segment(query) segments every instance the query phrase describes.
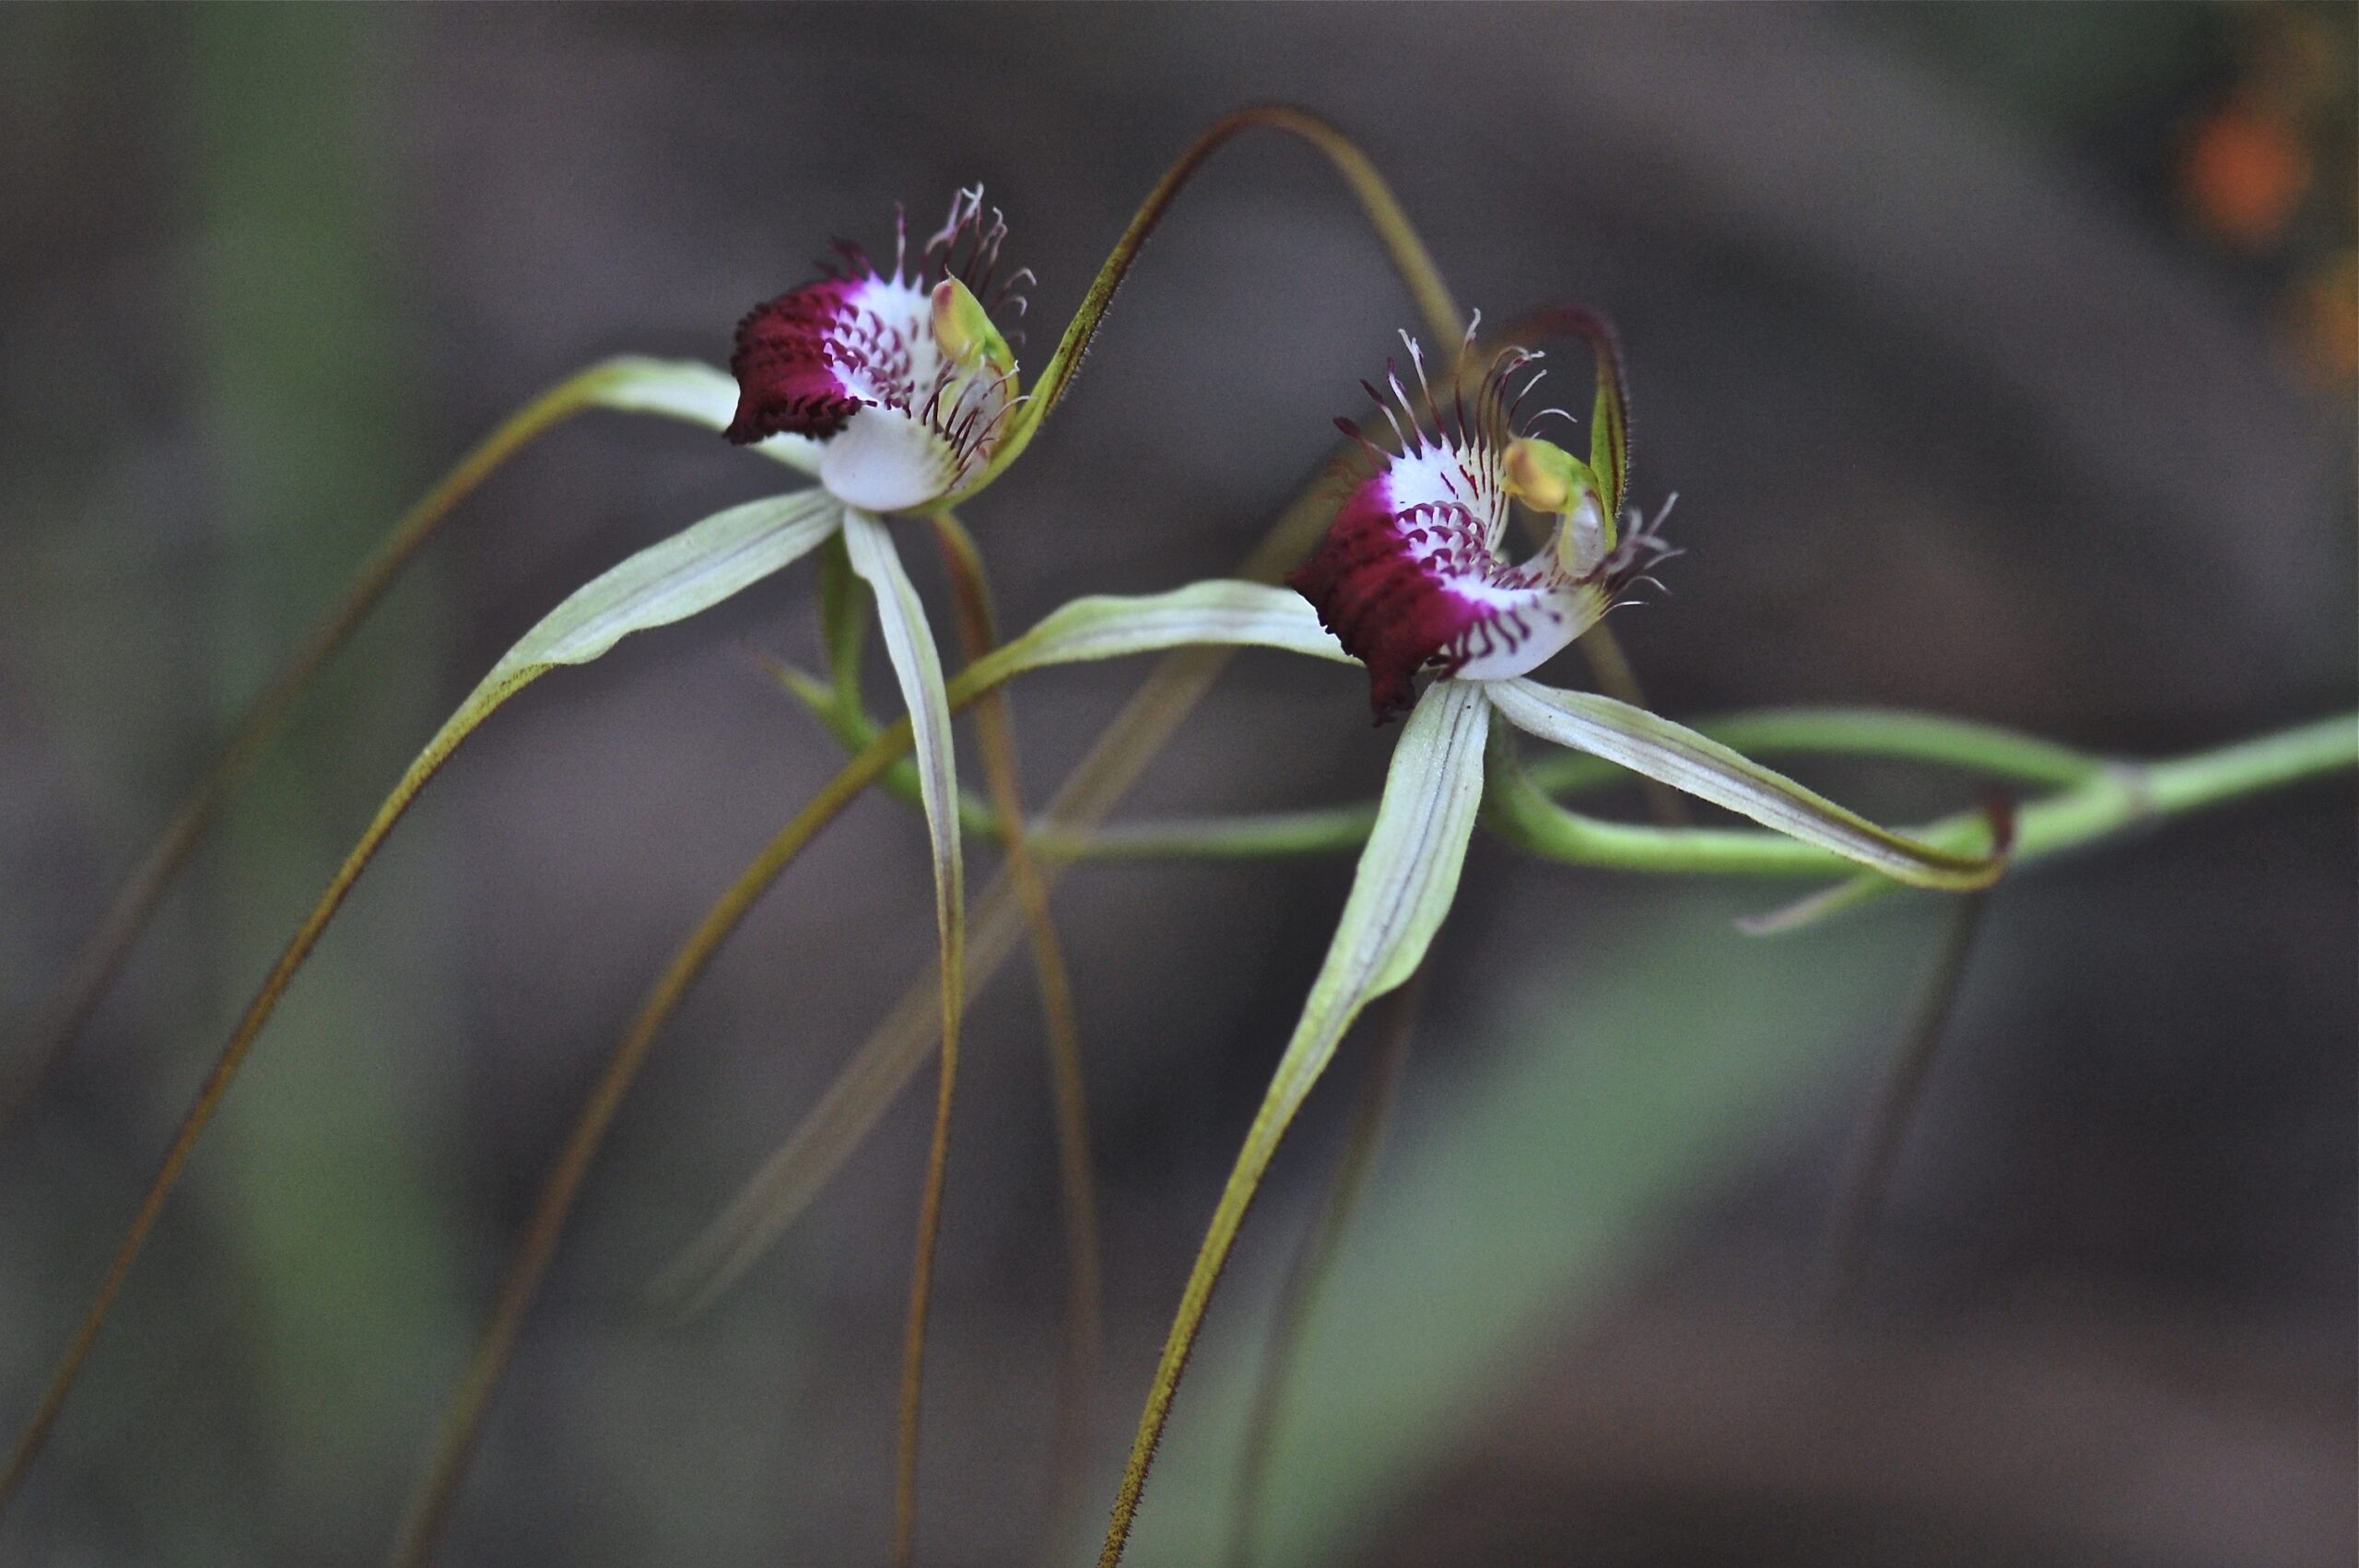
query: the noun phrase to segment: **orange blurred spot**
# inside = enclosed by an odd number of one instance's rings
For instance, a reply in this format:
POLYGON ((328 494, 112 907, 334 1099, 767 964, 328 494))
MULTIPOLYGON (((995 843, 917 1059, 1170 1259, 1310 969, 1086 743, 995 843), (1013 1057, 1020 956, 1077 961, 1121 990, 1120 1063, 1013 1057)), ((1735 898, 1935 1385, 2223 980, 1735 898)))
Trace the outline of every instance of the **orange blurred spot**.
POLYGON ((2345 251, 2294 289, 2289 298, 2294 353, 2305 372, 2318 384, 2330 391, 2348 391, 2359 379, 2359 252, 2345 251))
POLYGON ((2199 219, 2213 232, 2252 250, 2264 248, 2281 234, 2311 180, 2310 158, 2288 124, 2236 104, 2215 111, 2200 126, 2189 145, 2181 165, 2183 189, 2199 219))

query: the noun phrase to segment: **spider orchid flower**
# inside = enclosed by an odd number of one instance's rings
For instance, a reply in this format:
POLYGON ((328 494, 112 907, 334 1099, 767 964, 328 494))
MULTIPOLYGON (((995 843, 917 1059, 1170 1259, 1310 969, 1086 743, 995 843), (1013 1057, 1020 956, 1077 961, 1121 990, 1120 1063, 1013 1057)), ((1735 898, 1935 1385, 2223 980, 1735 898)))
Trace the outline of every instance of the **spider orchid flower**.
POLYGON ((1651 529, 1641 525, 1618 541, 1610 504, 1591 466, 1537 436, 1510 434, 1518 405, 1540 377, 1517 378, 1541 357, 1521 348, 1496 357, 1469 405, 1459 394, 1446 410, 1436 404, 1417 344, 1403 334, 1415 369, 1425 417, 1421 419, 1393 365, 1387 368, 1390 396, 1365 382, 1400 443, 1397 454, 1373 442, 1349 419, 1336 422, 1371 458, 1374 471, 1350 489, 1320 547, 1289 579, 1349 654, 1367 665, 1374 714, 1380 724, 1411 708, 1413 677, 1423 668, 1448 679, 1491 680, 1527 674, 1594 626, 1647 566, 1671 553, 1651 529), (1500 555, 1514 501, 1557 519, 1548 544, 1520 565, 1500 555))
POLYGON ((1223 1192, 1180 1300, 1117 1500, 1103 1563, 1119 1560, 1180 1375, 1241 1223, 1284 1134, 1360 1011, 1414 973, 1450 907, 1473 830, 1485 807, 1511 839, 1532 794, 1492 717, 1551 743, 1588 752, 1906 883, 1955 888, 1986 885, 2000 871, 1998 859, 1965 856, 1897 836, 1695 731, 1602 696, 1554 689, 1529 678, 1541 663, 1594 626, 1645 568, 1669 553, 1648 525, 1617 531, 1627 458, 1625 402, 1611 330, 1587 317, 1599 367, 1588 460, 1512 427, 1534 353, 1511 349, 1494 361, 1469 404, 1453 387, 1446 411, 1429 386, 1414 339, 1408 344, 1422 393, 1414 404, 1397 374, 1387 374, 1389 396, 1369 386, 1398 443, 1389 450, 1339 421, 1372 458, 1375 471, 1349 487, 1323 542, 1293 578, 1295 624, 1284 640, 1259 627, 1254 639, 1363 663, 1378 720, 1408 712, 1349 896, 1309 996, 1223 1192), (1513 500, 1555 519, 1547 545, 1518 566, 1499 555, 1513 500), (1332 638, 1316 648, 1306 634, 1313 618, 1332 638), (1426 669, 1438 677, 1413 697, 1412 680, 1426 669))
POLYGON ((957 490, 987 463, 1019 399, 1014 351, 993 320, 994 311, 1009 305, 1021 315, 1028 270, 996 278, 1006 226, 997 212, 984 224, 978 188, 959 193, 944 227, 926 245, 914 274, 908 267, 906 224, 899 224, 893 271, 880 274, 858 246, 837 241, 843 266, 753 310, 739 324, 730 368, 739 386, 739 404, 724 436, 740 446, 785 433, 820 443, 817 478, 848 506, 878 514, 919 509, 957 490))

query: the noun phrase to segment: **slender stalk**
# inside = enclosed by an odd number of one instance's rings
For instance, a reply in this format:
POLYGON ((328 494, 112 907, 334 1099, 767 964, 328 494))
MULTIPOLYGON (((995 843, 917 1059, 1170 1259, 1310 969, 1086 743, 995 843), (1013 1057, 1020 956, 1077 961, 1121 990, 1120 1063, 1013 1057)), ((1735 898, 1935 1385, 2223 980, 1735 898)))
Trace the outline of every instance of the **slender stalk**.
POLYGON ((1122 1558, 1169 1415, 1218 1283, 1285 1134, 1364 1005, 1412 977, 1450 907, 1483 791, 1485 731, 1493 709, 1489 696, 1463 683, 1442 682, 1427 689, 1413 710, 1389 764, 1384 801, 1332 938, 1300 1016, 1246 1135, 1199 1246, 1157 1363, 1109 1515, 1098 1568, 1116 1568, 1122 1558))
MULTIPOLYGON (((2000 731, 1913 715, 1844 714, 1780 716, 1772 712, 1714 728, 1730 744, 1749 730, 1789 749, 1911 756, 2020 777, 2078 771, 2079 780, 2021 810, 2011 863, 2016 867, 2080 848, 2145 820, 2177 814, 2359 765, 2359 715, 2341 716, 2188 757, 2154 763, 2083 764, 2067 752, 2000 731)), ((1774 876, 1845 875, 1853 868, 1839 857, 1774 833, 1753 829, 1661 829, 1578 815, 1547 800, 1530 775, 1504 767, 1495 772, 1488 803, 1493 826, 1516 844, 1542 856, 1577 863, 1668 874, 1774 876)), ((1977 852, 1987 839, 1987 817, 1975 810, 1908 830, 1908 837, 1945 848, 1977 852)), ((1872 874, 1833 890, 1847 901, 1895 885, 1872 874)), ((1588 767, 1566 766, 1555 781, 1586 781, 1588 767)), ((1308 824, 1332 835, 1341 822, 1308 824)))
MULTIPOLYGON (((841 1166, 924 1059, 933 1042, 934 976, 913 981, 794 1130, 713 1225, 666 1268, 653 1291, 686 1314, 698 1312, 745 1269, 841 1166)), ((1100 823, 1210 687, 1235 650, 1225 646, 1186 647, 1163 656, 1051 799, 1035 834, 1085 835, 1100 823)), ((968 980, 977 989, 989 981, 1021 942, 1025 923, 1004 868, 978 900, 968 926, 968 980)), ((1301 491, 1236 573, 1250 580, 1272 581, 1305 554, 1326 524, 1331 504, 1315 483, 1301 491)), ((1043 857, 1042 881, 1051 887, 1066 867, 1043 857)))
MULTIPOLYGON (((1969 891, 1957 900, 1933 962, 1919 989, 1899 1047, 1892 1059, 1833 1210, 1821 1268, 1823 1303, 1831 1307, 1851 1293, 1861 1273, 1878 1214, 1891 1186, 1902 1141, 1913 1122, 1951 1014, 1986 910, 1989 889, 1969 891)), ((2004 855, 2013 841, 2013 809, 2003 796, 1996 796, 1986 809, 1994 852, 2004 855)))
MULTIPOLYGON (((2138 781, 2146 809, 2158 815, 2178 814, 2359 764, 2359 712, 2335 716, 2141 770, 2138 781)), ((2035 834, 2028 821, 2022 831, 2025 848, 2033 848, 2035 834)))
POLYGON ((493 1393, 593 1161, 670 1012, 746 914, 808 843, 910 743, 910 726, 903 719, 851 761, 766 846, 679 947, 608 1059, 541 1188, 530 1219, 500 1283, 492 1314, 446 1413, 427 1472, 406 1509, 391 1561, 404 1568, 429 1562, 493 1393))
MULTIPOLYGON (((1764 709, 1698 720, 1696 730, 1752 756, 1825 755, 1906 761, 2031 784, 2064 785, 2083 782, 2107 766, 2102 759, 2046 740, 1979 722, 1898 710, 1797 708, 1764 709)), ((1035 820, 1027 829, 1029 848, 1039 859, 1055 861, 1185 859, 1266 859, 1349 852, 1364 842, 1377 806, 1371 800, 1356 804, 1220 816, 1134 822, 1082 830, 1035 820)), ((747 658, 817 718, 849 755, 865 747, 882 727, 852 700, 762 650, 747 649, 747 658)), ((1590 792, 1631 780, 1628 771, 1593 755, 1554 749, 1524 768, 1533 788, 1553 798, 1590 792)), ((1002 826, 990 803, 968 795, 960 802, 962 831, 974 837, 1002 843, 1002 826)), ((914 770, 904 760, 889 770, 878 786, 906 803, 919 804, 920 789, 914 770)))
POLYGON ((629 631, 693 613, 700 593, 728 595, 747 584, 721 579, 698 586, 692 568, 699 554, 725 542, 720 559, 759 579, 817 542, 814 531, 830 525, 821 508, 797 497, 765 501, 729 509, 628 559, 562 603, 484 677, 408 766, 281 952, 204 1080, 77 1329, 0 1479, 0 1509, 4 1509, 49 1431, 167 1197, 255 1040, 351 890, 412 804, 465 741, 510 698, 555 667, 597 658, 629 631))
MULTIPOLYGON (((726 938, 783 870, 792 855, 777 842, 743 872, 698 923, 696 939, 684 947, 633 1023, 628 1051, 620 1047, 568 1146, 580 1149, 569 1175, 560 1170, 532 1235, 544 1254, 562 1226, 583 1171, 639 1059, 726 938)), ((475 1370, 448 1415, 436 1463, 408 1516, 419 1524, 406 1540, 407 1561, 422 1562, 429 1553, 483 1409, 513 1347, 514 1334, 539 1279, 539 1263, 517 1270, 477 1357, 475 1370)), ((954 714, 1029 668, 1109 654, 1040 645, 1037 630, 949 679, 943 694, 945 711, 954 714)), ((913 745, 913 721, 906 716, 879 734, 829 787, 827 798, 871 784, 913 745)), ((915 1009, 922 1019, 940 1020, 936 985, 927 985, 915 1009)), ((926 1037, 922 1022, 914 1026, 921 1042, 926 1037)), ((1007 954, 1002 947, 990 961, 996 964, 1007 954)))
MULTIPOLYGON (((0 1475, 0 1509, 4 1511, 46 1440, 122 1287, 195 1145, 280 998, 380 848, 424 788, 449 760, 468 731, 446 730, 413 762, 274 964, 197 1092, 78 1327, 0 1475)), ((538 671, 517 677, 511 686, 524 685, 538 671)))
POLYGON ((1050 360, 983 472, 942 504, 960 505, 992 483, 1020 454, 1072 382, 1114 297, 1148 239, 1194 174, 1215 152, 1246 129, 1265 128, 1294 135, 1322 154, 1349 186, 1412 295, 1422 319, 1441 342, 1455 344, 1462 334, 1462 319, 1433 261, 1390 187, 1365 154, 1341 130, 1304 110, 1283 104, 1262 104, 1235 111, 1210 126, 1171 164, 1143 203, 1102 266, 1050 360))
MULTIPOLYGON (((2142 822, 2173 816, 2359 766, 2359 714, 2342 714, 2176 760, 2150 764, 2111 763, 2076 785, 2025 808, 2018 814, 2013 864, 2020 865, 2080 848, 2142 822)), ((1785 908, 1743 922, 1744 929, 1759 934, 1780 934, 1881 896, 1894 889, 1883 878, 1851 877, 1785 908)), ((1966 812, 1930 825, 1919 834, 1929 843, 1954 846, 1970 843, 1982 832, 1981 813, 1966 812)))
POLYGON ((1293 1258, 1285 1279, 1253 1393, 1239 1459, 1239 1482, 1227 1553, 1228 1568, 1250 1568, 1254 1527, 1262 1512, 1283 1398, 1295 1358, 1375 1162, 1399 1089, 1429 971, 1422 966, 1392 999, 1321 1203, 1293 1258))
POLYGON ((344 644, 456 507, 515 452, 565 419, 598 404, 617 373, 614 365, 601 363, 557 384, 518 411, 471 451, 401 518, 251 702, 218 755, 116 893, 100 922, 78 948, 60 983, 30 1024, 14 1069, 0 1083, 0 1130, 9 1124, 82 1030, 160 901, 237 787, 252 769, 313 675, 344 644))
MULTIPOLYGON (((1086 1449, 1088 1417, 1100 1353, 1102 1289, 1097 1211, 1083 1061, 1071 979, 1050 912, 1047 886, 1028 845, 1010 714, 1003 692, 979 697, 974 710, 981 759, 1009 876, 1029 935, 1048 1055, 1067 1262, 1066 1345, 1058 1380, 1045 1535, 1054 1541, 1078 1492, 1075 1483, 1086 1449)), ((933 520, 954 588, 963 651, 969 662, 988 653, 999 642, 995 614, 980 553, 957 515, 945 510, 933 520)))

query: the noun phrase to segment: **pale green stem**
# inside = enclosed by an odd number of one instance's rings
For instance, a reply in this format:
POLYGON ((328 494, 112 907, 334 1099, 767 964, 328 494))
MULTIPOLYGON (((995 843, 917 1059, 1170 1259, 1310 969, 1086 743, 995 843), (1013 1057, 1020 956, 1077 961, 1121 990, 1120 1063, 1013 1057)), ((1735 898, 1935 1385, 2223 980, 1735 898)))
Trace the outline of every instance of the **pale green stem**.
MULTIPOLYGON (((2022 809, 2012 864, 2020 865, 2083 846, 2144 820, 2170 816, 2359 765, 2359 715, 2344 715, 2183 758, 2150 764, 2117 762, 2104 765, 2082 781, 2022 809)), ((1490 803, 1493 825, 1519 845, 1548 858, 1669 874, 1843 875, 1853 868, 1838 857, 1771 833, 1733 829, 1664 830, 1578 817, 1547 801, 1529 778, 1511 768, 1494 768, 1490 803)), ((1960 813, 1910 832, 1926 843, 1961 851, 1981 848, 1989 834, 1983 813, 1960 813)), ((1847 902, 1885 886, 1885 879, 1870 876, 1842 884, 1847 902)))
MULTIPOLYGON (((1868 708, 1792 708, 1744 712, 1700 721, 1696 728, 1711 738, 1753 755, 1839 755, 1913 762, 2029 784, 2080 783, 2107 766, 2096 756, 2003 728, 1935 715, 1868 708)), ((1377 811, 1373 801, 1350 805, 1238 816, 1121 825, 1075 832, 1042 821, 1032 828, 1031 848, 1048 860, 1261 859, 1350 852, 1363 843, 1377 811)), ((767 658, 757 656, 775 679, 814 714, 850 754, 874 740, 880 726, 856 706, 841 702, 839 689, 767 658)), ((1525 771, 1532 787, 1552 798, 1630 782, 1628 772, 1598 757, 1554 750, 1525 771)), ((999 825, 986 803, 968 795, 959 807, 966 832, 996 840, 999 825)), ((919 800, 916 774, 905 765, 886 777, 883 787, 912 805, 919 800)), ((1823 870, 1823 860, 1813 859, 1803 869, 1823 870)), ((1659 830, 1632 829, 1647 839, 1659 830)))

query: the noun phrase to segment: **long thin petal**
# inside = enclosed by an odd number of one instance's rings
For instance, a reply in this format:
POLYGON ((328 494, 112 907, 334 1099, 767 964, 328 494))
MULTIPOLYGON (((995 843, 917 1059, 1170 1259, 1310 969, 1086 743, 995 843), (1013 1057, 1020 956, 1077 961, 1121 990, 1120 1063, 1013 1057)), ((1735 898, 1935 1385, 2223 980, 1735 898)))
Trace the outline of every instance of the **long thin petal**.
POLYGON ((1297 593, 1270 585, 1228 579, 1211 579, 1153 596, 1092 596, 1069 603, 976 665, 962 678, 992 684, 1017 670, 1043 665, 1112 658, 1189 644, 1267 647, 1344 662, 1351 661, 1332 635, 1319 624, 1315 612, 1297 593))
MULTIPOLYGON (((616 410, 670 417, 721 432, 730 427, 740 394, 735 379, 718 368, 699 361, 627 357, 606 362, 616 379, 599 399, 601 405, 616 410)), ((817 475, 825 444, 807 436, 782 432, 753 444, 750 449, 810 476, 817 475)))
POLYGON ((913 725, 913 745, 932 850, 940 953, 942 1029, 937 1107, 920 1216, 907 1325, 900 1408, 894 1561, 906 1563, 912 1555, 915 1523, 917 1443, 933 1265, 939 1235, 963 998, 964 888, 951 711, 937 649, 923 608, 882 522, 863 512, 851 509, 845 517, 844 539, 851 569, 872 587, 885 645, 913 725))
MULTIPOLYGON (((923 1023, 931 1010, 901 1007, 875 1033, 797 1128, 706 1228, 669 1263, 652 1288, 655 1294, 688 1314, 700 1310, 754 1263, 849 1156, 923 1059, 933 1037, 923 1023)), ((1265 646, 1342 661, 1347 658, 1299 596, 1271 585, 1216 579, 1157 595, 1089 598, 1072 602, 962 673, 951 684, 954 701, 1027 670, 1195 645, 1265 646)), ((992 929, 989 964, 997 964, 1022 933, 1011 905, 992 929)))
MULTIPOLYGON (((719 430, 730 418, 734 384, 720 370, 700 363, 621 356, 587 368, 527 404, 474 448, 395 524, 252 701, 208 772, 179 807, 114 897, 100 923, 76 951, 58 989, 25 1034, 27 1045, 14 1060, 0 1065, 0 1128, 26 1102, 89 1016, 178 873, 321 667, 338 650, 463 500, 522 447, 573 415, 593 408, 664 415, 719 430)), ((816 474, 819 448, 814 442, 789 439, 767 442, 758 450, 806 474, 816 474)))
POLYGON ((835 531, 841 507, 822 491, 810 490, 748 503, 721 512, 630 556, 572 594, 540 621, 499 661, 445 727, 445 732, 480 721, 480 713, 530 679, 558 665, 586 663, 603 655, 628 635, 687 619, 737 594, 803 557, 835 531))
POLYGON ((45 1440, 120 1289, 196 1143, 257 1036, 341 904, 401 817, 464 741, 510 697, 552 668, 593 661, 631 633, 683 620, 768 578, 816 546, 836 528, 841 508, 823 492, 808 491, 734 507, 635 555, 576 591, 535 625, 492 669, 414 760, 276 960, 200 1088, 65 1354, 0 1477, 0 1504, 12 1493, 45 1440))
POLYGON ((888 659, 913 726, 913 749, 931 845, 938 930, 946 969, 945 997, 946 1023, 956 1012, 958 937, 963 926, 963 863, 950 705, 939 653, 920 600, 884 524, 863 511, 847 512, 843 535, 851 568, 871 587, 888 659))
POLYGON ((1114 1508, 1100 1568, 1112 1568, 1121 1554, 1176 1387, 1242 1222, 1284 1133, 1328 1064, 1347 1028, 1368 1001, 1402 983, 1415 970, 1451 905, 1482 794, 1489 699, 1475 683, 1440 682, 1430 687, 1413 712, 1392 760, 1379 814, 1327 956, 1225 1188, 1187 1283, 1158 1365, 1114 1508))
MULTIPOLYGON (((974 705, 974 726, 1005 872, 1028 926, 1043 1029, 1066 1241, 1066 1330, 1054 1391, 1050 1442, 1050 1487, 1040 1539, 1061 1539, 1084 1468, 1101 1340, 1102 1288, 1097 1198, 1085 1066, 1072 978, 1050 905, 1049 881, 1030 846, 1009 696, 1003 691, 982 695, 974 705)), ((962 654, 970 663, 1001 641, 993 599, 980 551, 957 514, 944 509, 932 517, 941 556, 953 589, 962 654)))
POLYGON ((1593 694, 1565 692, 1521 678, 1487 684, 1486 688, 1504 718, 1527 731, 1568 748, 1589 752, 1913 885, 1961 888, 1985 886, 1998 876, 2002 862, 1922 843, 1895 835, 1701 734, 1645 711, 1593 694))

